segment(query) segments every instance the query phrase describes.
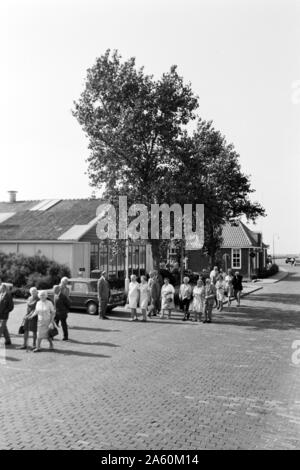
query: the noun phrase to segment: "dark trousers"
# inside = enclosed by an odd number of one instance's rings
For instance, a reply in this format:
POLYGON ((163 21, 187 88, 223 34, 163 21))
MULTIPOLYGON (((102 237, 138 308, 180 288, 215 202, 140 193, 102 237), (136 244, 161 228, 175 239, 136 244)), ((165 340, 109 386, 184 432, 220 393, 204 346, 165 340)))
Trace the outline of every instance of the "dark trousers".
POLYGON ((156 315, 160 310, 160 299, 155 299, 151 298, 151 303, 149 309, 149 316, 154 315, 156 315))
POLYGON ((209 300, 211 301, 206 301, 204 305, 204 317, 205 321, 210 321, 212 320, 212 316, 213 304, 214 300, 209 300))
POLYGON ((63 337, 64 339, 68 339, 68 331, 67 318, 63 318, 55 317, 55 322, 59 327, 59 322, 61 322, 61 324, 63 332, 63 337))
POLYGON ((108 300, 100 300, 99 305, 99 318, 104 318, 106 315, 107 310, 108 300))
POLYGON ((5 344, 10 344, 11 342, 11 341, 8 329, 7 328, 7 320, 0 320, 0 339, 2 335, 3 335, 5 339, 5 344))
POLYGON ((189 319, 190 315, 189 308, 190 302, 191 300, 187 298, 181 300, 181 308, 184 312, 184 318, 185 318, 189 319))

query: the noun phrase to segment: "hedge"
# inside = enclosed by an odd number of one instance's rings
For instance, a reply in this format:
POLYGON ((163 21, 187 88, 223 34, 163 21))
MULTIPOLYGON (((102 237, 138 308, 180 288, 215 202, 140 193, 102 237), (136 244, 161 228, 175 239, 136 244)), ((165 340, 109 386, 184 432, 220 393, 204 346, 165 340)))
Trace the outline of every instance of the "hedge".
POLYGON ((258 279, 258 278, 262 279, 267 278, 276 274, 277 272, 278 274, 279 269, 277 264, 273 264, 268 268, 264 268, 257 270, 257 274, 250 277, 253 279, 258 279))
POLYGON ((9 282, 13 284, 13 292, 17 298, 18 297, 22 296, 26 297, 30 287, 36 286, 39 289, 45 289, 52 288, 54 284, 58 284, 63 276, 70 277, 70 269, 65 265, 51 260, 44 256, 25 256, 27 255, 13 253, 7 254, 0 252, 0 279, 4 282, 9 282))

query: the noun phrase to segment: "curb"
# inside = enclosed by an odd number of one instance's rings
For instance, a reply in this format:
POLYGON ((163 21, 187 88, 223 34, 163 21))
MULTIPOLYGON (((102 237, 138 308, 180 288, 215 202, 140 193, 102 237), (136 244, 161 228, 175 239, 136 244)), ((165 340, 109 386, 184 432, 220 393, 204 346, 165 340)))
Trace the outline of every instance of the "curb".
POLYGON ((263 286, 259 286, 255 288, 248 292, 244 293, 241 294, 241 297, 244 297, 248 295, 252 294, 252 293, 257 291, 263 289, 263 286))
POLYGON ((254 284, 270 285, 281 281, 287 277, 288 277, 289 273, 288 271, 284 270, 280 270, 279 272, 282 276, 277 279, 276 279, 269 278, 267 278, 265 283, 264 280, 258 281, 254 284), (268 280, 268 279, 269 279, 269 283, 268 280))

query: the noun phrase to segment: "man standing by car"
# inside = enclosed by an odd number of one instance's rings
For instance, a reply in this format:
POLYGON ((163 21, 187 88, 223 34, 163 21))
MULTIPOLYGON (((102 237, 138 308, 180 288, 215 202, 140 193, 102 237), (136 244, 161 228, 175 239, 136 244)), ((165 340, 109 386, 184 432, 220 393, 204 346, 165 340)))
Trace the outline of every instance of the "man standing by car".
POLYGON ((107 307, 110 295, 110 289, 109 284, 106 278, 107 275, 105 271, 103 271, 100 278, 99 279, 97 285, 98 296, 99 308, 99 319, 109 319, 106 315, 107 307))
POLYGON ((2 335, 3 335, 5 339, 5 344, 6 346, 11 345, 11 341, 9 333, 7 327, 7 323, 9 315, 9 313, 13 310, 14 306, 14 305, 11 294, 8 290, 6 285, 2 283, 0 286, 0 339, 2 335))

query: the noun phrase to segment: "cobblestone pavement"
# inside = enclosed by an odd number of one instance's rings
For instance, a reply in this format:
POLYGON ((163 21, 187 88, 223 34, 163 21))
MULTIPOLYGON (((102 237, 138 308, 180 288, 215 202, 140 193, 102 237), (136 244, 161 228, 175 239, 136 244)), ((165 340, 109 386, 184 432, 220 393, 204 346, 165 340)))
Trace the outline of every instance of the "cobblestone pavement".
POLYGON ((48 351, 46 343, 44 351, 38 354, 15 349, 23 340, 16 334, 24 311, 24 303, 17 304, 8 324, 14 345, 1 352, 0 449, 257 449, 300 449, 300 366, 292 363, 292 342, 300 339, 300 268, 290 269, 289 277, 277 284, 269 285, 243 299, 241 307, 232 306, 214 315, 214 324, 182 323, 179 317, 169 320, 156 319, 147 323, 129 322, 127 318, 112 317, 109 322, 81 313, 70 313, 69 320, 71 342, 55 341, 55 352, 48 351))

